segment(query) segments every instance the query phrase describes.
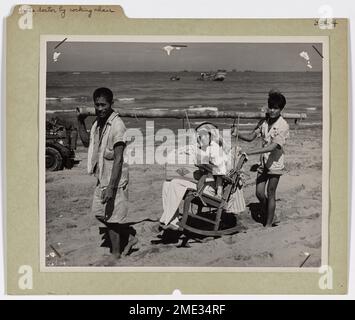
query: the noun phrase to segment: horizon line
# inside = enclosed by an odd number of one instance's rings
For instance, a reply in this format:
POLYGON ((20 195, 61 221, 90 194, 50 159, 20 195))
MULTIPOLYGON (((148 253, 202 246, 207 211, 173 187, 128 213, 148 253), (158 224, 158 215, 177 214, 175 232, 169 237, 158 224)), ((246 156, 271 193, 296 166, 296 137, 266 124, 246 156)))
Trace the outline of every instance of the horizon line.
MULTIPOLYGON (((126 73, 130 72, 134 73, 153 72, 167 73, 171 72, 180 73, 205 72, 209 72, 211 71, 201 70, 163 70, 165 71, 159 70, 147 70, 143 71, 135 70, 117 70, 113 71, 103 70, 59 70, 48 71, 49 70, 45 71, 48 73, 55 72, 100 72, 111 73, 126 72, 126 73)), ((285 72, 300 73, 320 73, 323 71, 321 70, 316 71, 310 70, 300 71, 292 70, 277 71, 263 70, 248 70, 238 71, 228 70, 225 72, 230 73, 281 73, 285 72)), ((211 72, 215 72, 217 71, 213 71, 211 72)))

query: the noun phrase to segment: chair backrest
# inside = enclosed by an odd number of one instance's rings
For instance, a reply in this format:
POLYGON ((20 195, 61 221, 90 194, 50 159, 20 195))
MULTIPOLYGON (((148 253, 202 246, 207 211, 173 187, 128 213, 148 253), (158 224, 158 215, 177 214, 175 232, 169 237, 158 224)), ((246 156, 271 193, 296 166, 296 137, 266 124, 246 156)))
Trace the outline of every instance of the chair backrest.
POLYGON ((240 157, 236 166, 236 170, 239 170, 237 171, 241 170, 242 167, 247 160, 246 154, 244 152, 240 157))
POLYGON ((223 197, 227 203, 229 200, 231 195, 235 192, 238 187, 241 177, 240 172, 244 164, 247 160, 246 154, 242 154, 239 158, 235 168, 231 170, 227 176, 232 180, 228 183, 224 190, 224 194, 223 197))
POLYGON ((247 160, 247 158, 245 154, 242 154, 239 158, 237 163, 234 169, 233 169, 229 172, 228 176, 231 180, 231 189, 230 187, 228 198, 230 194, 235 192, 236 188, 237 188, 241 178, 240 172, 244 164, 247 160))
POLYGON ((227 176, 231 178, 233 178, 236 174, 239 175, 239 173, 247 159, 246 155, 243 152, 239 158, 237 163, 235 167, 231 170, 230 171, 227 176))

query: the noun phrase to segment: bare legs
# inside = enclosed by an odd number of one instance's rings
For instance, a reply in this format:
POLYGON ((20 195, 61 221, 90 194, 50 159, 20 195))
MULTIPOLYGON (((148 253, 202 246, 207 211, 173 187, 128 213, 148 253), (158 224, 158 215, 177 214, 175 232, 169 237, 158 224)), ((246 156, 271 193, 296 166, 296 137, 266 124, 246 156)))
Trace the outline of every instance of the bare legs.
POLYGON ((275 213, 276 203, 276 191, 280 176, 278 175, 271 175, 263 173, 259 173, 257 177, 256 184, 256 196, 261 204, 263 217, 265 217, 264 221, 266 222, 264 224, 267 228, 272 226, 275 213), (267 195, 265 194, 266 184, 267 186, 267 195))
POLYGON ((138 241, 135 235, 135 230, 129 226, 121 225, 115 223, 113 224, 107 224, 109 237, 111 242, 111 252, 113 257, 118 259, 122 256, 128 255, 131 249, 138 241), (127 243, 124 248, 121 249, 122 239, 126 239, 127 243))
POLYGON ((279 175, 275 175, 275 176, 270 177, 268 184, 267 190, 268 206, 268 213, 267 217, 266 226, 272 226, 274 219, 275 210, 276 206, 276 191, 280 176, 279 175))
POLYGON ((112 254, 114 258, 118 259, 121 257, 120 242, 120 235, 118 231, 119 230, 114 230, 114 228, 109 228, 108 232, 109 234, 110 240, 111 242, 112 254))
POLYGON ((138 239, 131 233, 129 233, 128 240, 128 242, 122 253, 122 256, 124 256, 128 255, 133 246, 138 243, 138 239))

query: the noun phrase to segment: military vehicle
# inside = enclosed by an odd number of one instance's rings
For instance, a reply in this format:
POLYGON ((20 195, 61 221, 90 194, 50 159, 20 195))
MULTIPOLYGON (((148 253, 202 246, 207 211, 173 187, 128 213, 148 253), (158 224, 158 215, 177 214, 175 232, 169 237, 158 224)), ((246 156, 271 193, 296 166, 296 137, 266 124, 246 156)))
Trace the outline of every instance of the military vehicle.
POLYGON ((75 152, 77 144, 78 130, 71 125, 66 127, 58 118, 55 118, 50 120, 46 121, 46 170, 50 171, 54 171, 63 170, 64 168, 71 169, 75 165, 77 165, 80 161, 75 158, 75 152))

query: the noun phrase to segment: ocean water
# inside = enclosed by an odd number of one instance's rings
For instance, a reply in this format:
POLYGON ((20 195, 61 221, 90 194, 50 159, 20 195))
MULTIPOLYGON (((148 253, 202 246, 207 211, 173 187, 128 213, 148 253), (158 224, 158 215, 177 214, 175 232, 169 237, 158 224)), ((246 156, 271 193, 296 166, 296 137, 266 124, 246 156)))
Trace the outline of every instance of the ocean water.
MULTIPOLYGON (((111 73, 103 72, 47 72, 47 78, 46 94, 47 100, 47 110, 74 110, 79 105, 93 106, 92 99, 92 94, 95 89, 102 86, 108 87, 113 91, 115 99, 115 106, 125 109, 160 108, 180 108, 185 109, 198 106, 204 106, 215 107, 221 110, 254 111, 260 111, 262 107, 267 105, 268 90, 276 88, 284 94, 287 100, 285 112, 307 113, 307 122, 322 122, 322 72, 229 72, 224 82, 204 81, 197 81, 200 72, 115 72, 111 73), (170 81, 170 77, 176 75, 180 77, 180 81, 170 81)), ((160 119, 156 121, 156 127, 167 127, 176 125, 176 120, 160 119)), ((233 119, 219 119, 214 122, 223 127, 232 125, 233 119)), ((125 118, 126 126, 142 125, 141 120, 125 118)), ((251 120, 241 120, 241 124, 245 125, 251 122, 258 122, 251 120)), ((194 119, 190 121, 192 125, 199 122, 194 119)))

